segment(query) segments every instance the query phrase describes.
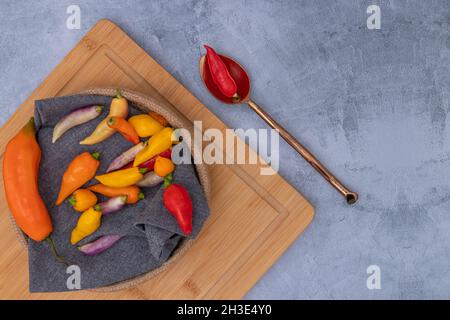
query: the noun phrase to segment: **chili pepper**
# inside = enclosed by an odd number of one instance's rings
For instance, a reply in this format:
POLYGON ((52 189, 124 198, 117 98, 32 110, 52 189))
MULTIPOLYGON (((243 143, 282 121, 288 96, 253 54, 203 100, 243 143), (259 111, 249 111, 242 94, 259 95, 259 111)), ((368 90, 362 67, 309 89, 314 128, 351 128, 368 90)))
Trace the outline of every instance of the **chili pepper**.
POLYGON ((78 246, 78 250, 89 256, 93 256, 99 254, 113 246, 114 244, 122 238, 122 236, 118 235, 105 235, 92 242, 89 243, 81 246, 78 246))
POLYGON ((128 120, 129 122, 133 127, 137 133, 139 137, 148 137, 153 135, 158 132, 164 128, 159 122, 150 116, 146 114, 140 114, 130 117, 128 120))
POLYGON ((127 196, 123 195, 112 198, 111 198, 106 201, 99 203, 98 205, 101 209, 103 215, 107 215, 118 211, 122 209, 125 205, 127 201, 127 196))
POLYGON ((144 195, 141 191, 139 187, 135 186, 131 186, 119 188, 110 187, 102 184, 96 184, 88 187, 88 189, 108 197, 127 196, 127 204, 134 204, 140 200, 144 199, 144 195))
POLYGON ((171 160, 157 155, 154 167, 154 171, 158 176, 163 177, 171 173, 175 170, 175 166, 171 160))
POLYGON ((143 174, 147 172, 147 169, 137 168, 139 167, 132 167, 134 168, 124 169, 101 175, 95 177, 99 182, 107 186, 112 187, 125 187, 129 186, 134 185, 138 182, 143 179, 143 174))
POLYGON ((162 152, 170 148, 172 144, 172 137, 173 129, 168 126, 154 135, 149 139, 146 147, 137 154, 133 163, 133 166, 137 166, 141 164, 162 152))
POLYGON ((169 125, 168 121, 163 116, 156 112, 152 111, 151 111, 147 114, 160 123, 162 127, 165 127, 169 125))
POLYGON ((94 105, 88 106, 77 109, 71 112, 67 115, 62 118, 55 126, 53 132, 52 143, 55 143, 65 132, 74 127, 80 125, 98 117, 102 111, 103 106, 94 105))
POLYGON ((34 118, 30 118, 27 124, 8 143, 5 149, 3 161, 3 177, 5 193, 8 206, 17 225, 28 237, 35 241, 39 242, 45 240, 48 242, 53 254, 58 261, 67 264, 62 257, 58 255, 51 236, 53 229, 51 218, 38 190, 38 179, 39 165, 41 157, 41 150, 35 138, 35 131, 34 118))
POLYGON ((27 236, 36 241, 41 241, 48 237, 53 229, 49 213, 39 193, 38 186, 38 179, 39 165, 41 157, 41 150, 35 138, 35 133, 34 118, 31 118, 18 134, 10 140, 5 150, 3 162, 3 177, 7 203, 12 214, 18 226, 27 236))
POLYGON ((128 114, 128 103, 126 99, 122 95, 119 89, 117 88, 116 97, 112 99, 110 106, 109 115, 103 120, 98 124, 96 128, 92 134, 80 142, 80 144, 85 145, 92 145, 101 142, 105 140, 114 134, 115 130, 109 127, 107 123, 109 118, 115 116, 119 117, 126 118, 128 114))
POLYGON ((123 118, 112 116, 114 117, 110 117, 107 123, 110 128, 114 129, 120 133, 126 140, 134 144, 138 144, 140 141, 139 137, 131 124, 123 118))
POLYGON ((93 233, 100 227, 101 220, 102 214, 101 208, 99 206, 95 206, 90 208, 82 213, 78 220, 76 227, 72 230, 71 237, 71 244, 75 244, 84 238, 93 233))
MULTIPOLYGON (((110 172, 119 169, 123 169, 126 164, 132 163, 136 155, 144 148, 146 144, 144 142, 140 142, 124 152, 113 160, 106 170, 106 172, 110 172)), ((132 165, 128 166, 132 168, 132 165)))
POLYGON ((207 62, 214 82, 222 93, 227 97, 233 98, 233 100, 238 101, 240 100, 239 94, 237 92, 237 86, 234 80, 231 76, 225 64, 217 53, 210 46, 204 45, 207 52, 206 57, 207 62))
POLYGON ((71 197, 69 197, 68 202, 71 204, 75 211, 82 212, 93 206, 97 203, 97 198, 95 194, 91 191, 87 189, 78 189, 73 193, 71 197))
POLYGON ((159 176, 153 171, 152 171, 145 174, 142 180, 137 183, 137 186, 142 187, 152 187, 158 185, 164 181, 164 178, 159 176))
POLYGON ((88 181, 93 178, 100 164, 98 160, 99 156, 99 152, 95 152, 91 154, 87 152, 84 152, 74 158, 67 168, 63 176, 61 185, 58 197, 56 201, 56 205, 60 205, 66 198, 88 181))
POLYGON ((165 185, 166 187, 163 196, 164 204, 166 208, 176 219, 181 229, 186 236, 190 235, 192 231, 192 215, 193 207, 191 199, 188 192, 182 185, 178 184, 174 184, 170 183, 169 179, 165 179, 165 185))
MULTIPOLYGON (((137 167, 141 168, 145 168, 149 171, 155 170, 154 169, 154 167, 156 159, 159 156, 169 159, 171 159, 171 155, 172 151, 171 149, 168 149, 144 162, 137 167)), ((121 169, 129 168, 133 167, 133 162, 134 161, 130 162, 121 169)))

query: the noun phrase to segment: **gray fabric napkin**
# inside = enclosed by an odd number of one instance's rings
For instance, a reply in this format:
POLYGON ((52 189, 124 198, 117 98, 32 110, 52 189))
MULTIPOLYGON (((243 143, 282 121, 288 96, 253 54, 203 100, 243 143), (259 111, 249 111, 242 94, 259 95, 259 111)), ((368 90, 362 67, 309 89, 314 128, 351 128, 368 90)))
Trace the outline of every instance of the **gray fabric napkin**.
MULTIPOLYGON (((78 95, 40 100, 35 102, 35 120, 37 128, 37 138, 42 151, 42 156, 39 175, 39 190, 52 218, 54 230, 52 234, 52 238, 59 253, 72 265, 77 265, 81 273, 81 289, 88 289, 112 284, 135 277, 159 267, 169 258, 184 236, 175 219, 164 207, 162 199, 164 187, 141 188, 146 198, 136 204, 128 205, 120 211, 103 217, 101 227, 93 234, 83 240, 79 244, 90 242, 103 235, 116 234, 124 236, 112 247, 99 255, 90 257, 83 254, 70 244, 70 235, 77 222, 79 216, 66 201, 57 208, 55 203, 64 171, 75 156, 85 151, 99 151, 101 164, 97 174, 103 173, 114 158, 132 146, 117 133, 105 141, 92 146, 83 146, 78 143, 91 133, 99 122, 108 114, 111 98, 102 96, 84 96, 78 95), (54 125, 71 110, 91 104, 100 104, 106 106, 99 117, 87 123, 69 130, 53 145, 51 141, 54 125)), ((67 266, 56 261, 47 242, 28 241, 30 292, 68 291, 67 282, 72 273, 67 273, 67 266)), ((195 238, 209 214, 207 202, 193 165, 179 165, 174 173, 175 181, 185 186, 191 196, 193 204, 193 231, 190 237, 195 238)), ((130 104, 130 115, 141 113, 130 104)), ((85 186, 97 183, 94 179, 85 186)), ((98 195, 100 202, 107 199, 98 195)))

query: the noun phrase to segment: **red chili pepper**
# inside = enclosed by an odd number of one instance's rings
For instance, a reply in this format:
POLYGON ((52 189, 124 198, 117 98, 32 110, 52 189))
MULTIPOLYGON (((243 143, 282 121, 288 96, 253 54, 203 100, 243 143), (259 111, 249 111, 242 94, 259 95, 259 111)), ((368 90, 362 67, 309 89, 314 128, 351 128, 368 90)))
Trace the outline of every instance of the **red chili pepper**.
POLYGON ((166 187, 163 196, 164 200, 164 204, 166 208, 176 219, 181 229, 187 236, 191 234, 192 230, 192 217, 193 207, 191 199, 186 189, 182 185, 176 184, 171 184, 166 187))
POLYGON ((231 76, 225 64, 217 53, 210 46, 204 45, 207 52, 206 57, 207 62, 214 82, 222 93, 227 97, 233 98, 235 100, 239 100, 240 98, 237 92, 237 86, 234 80, 231 76))
MULTIPOLYGON (((147 171, 150 171, 154 170, 154 166, 156 161, 156 158, 159 156, 169 159, 171 159, 171 154, 172 150, 171 149, 167 149, 158 155, 155 156, 150 159, 139 165, 137 166, 140 168, 145 168, 149 170, 147 171)), ((133 161, 132 161, 126 165, 120 169, 125 169, 133 167, 133 161)))

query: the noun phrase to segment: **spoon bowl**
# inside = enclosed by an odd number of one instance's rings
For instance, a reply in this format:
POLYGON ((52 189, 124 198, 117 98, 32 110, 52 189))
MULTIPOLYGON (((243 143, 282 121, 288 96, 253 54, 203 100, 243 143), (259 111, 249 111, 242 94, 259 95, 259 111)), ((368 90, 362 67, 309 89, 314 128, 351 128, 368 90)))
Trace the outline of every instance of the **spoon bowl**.
POLYGON ((278 131, 281 137, 290 145, 336 189, 343 195, 348 205, 358 201, 358 194, 349 190, 304 146, 292 135, 257 104, 250 99, 250 80, 246 71, 239 63, 229 57, 223 55, 219 55, 237 86, 237 93, 241 99, 238 100, 224 95, 219 89, 214 81, 206 59, 206 54, 200 58, 199 69, 202 80, 206 87, 213 96, 220 101, 227 104, 236 104, 247 103, 249 107, 259 115, 269 126, 278 131))
POLYGON ((215 98, 224 103, 229 104, 239 104, 245 102, 249 100, 250 88, 250 80, 246 71, 240 64, 228 57, 223 55, 219 55, 222 60, 225 64, 231 76, 234 80, 237 86, 238 90, 237 92, 241 100, 236 101, 231 97, 227 97, 224 95, 222 93, 214 82, 209 68, 208 63, 206 63, 206 57, 205 55, 201 57, 199 65, 200 74, 205 85, 210 92, 215 98))

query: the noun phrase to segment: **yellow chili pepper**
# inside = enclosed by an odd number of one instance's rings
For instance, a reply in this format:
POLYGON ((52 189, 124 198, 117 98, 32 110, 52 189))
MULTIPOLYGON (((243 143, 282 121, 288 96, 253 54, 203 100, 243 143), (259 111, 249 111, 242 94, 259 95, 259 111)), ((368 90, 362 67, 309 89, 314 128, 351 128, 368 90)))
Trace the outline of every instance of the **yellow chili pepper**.
POLYGON ((72 230, 71 237, 71 244, 75 244, 84 238, 93 233, 99 228, 101 222, 101 218, 102 214, 100 206, 96 206, 90 208, 84 212, 82 214, 78 220, 76 228, 72 230))
POLYGON ((166 127, 154 135, 149 139, 147 144, 136 156, 133 165, 135 167, 150 159, 155 156, 168 149, 172 146, 172 137, 173 129, 169 127, 166 127))
POLYGON ((160 156, 157 156, 154 167, 154 171, 158 176, 163 177, 164 177, 171 173, 175 170, 175 166, 171 160, 160 156))
POLYGON ((76 211, 81 212, 82 212, 93 206, 97 203, 97 198, 95 194, 91 191, 87 189, 77 189, 72 195, 68 200, 68 201, 73 207, 76 211))
POLYGON ((124 169, 101 175, 94 177, 101 183, 109 187, 116 187, 114 188, 126 187, 134 185, 138 182, 143 179, 143 174, 147 172, 146 168, 131 167, 133 168, 124 169))
POLYGON ((128 114, 128 103, 126 99, 122 95, 119 89, 117 89, 116 97, 112 101, 110 107, 109 115, 101 122, 97 126, 90 136, 81 141, 80 144, 85 145, 92 145, 104 141, 115 133, 115 129, 108 127, 108 120, 113 116, 117 117, 126 118, 128 114))
POLYGON ((157 120, 146 114, 138 114, 140 115, 136 115, 129 118, 128 121, 133 127, 137 133, 139 137, 147 137, 151 136, 160 131, 164 128, 157 120))

